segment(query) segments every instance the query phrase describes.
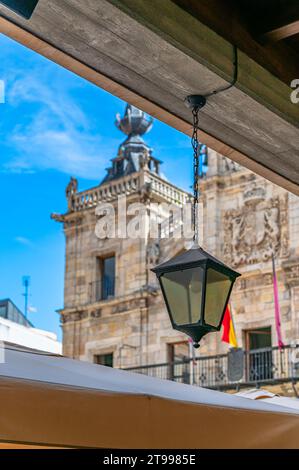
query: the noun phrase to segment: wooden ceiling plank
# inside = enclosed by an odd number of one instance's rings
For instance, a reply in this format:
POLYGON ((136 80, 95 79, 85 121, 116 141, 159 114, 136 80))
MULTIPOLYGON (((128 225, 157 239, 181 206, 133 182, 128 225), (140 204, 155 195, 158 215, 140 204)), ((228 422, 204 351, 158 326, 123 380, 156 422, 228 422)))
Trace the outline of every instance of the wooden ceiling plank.
MULTIPOLYGON (((196 64, 196 58, 208 52, 207 45, 211 47, 211 41, 207 39, 206 27, 204 34, 199 41, 192 39, 193 29, 188 27, 190 17, 183 12, 179 38, 174 38, 178 31, 167 17, 168 34, 160 38, 161 52, 152 58, 153 66, 148 68, 147 58, 144 57, 139 69, 135 59, 129 63, 115 51, 110 52, 109 47, 103 47, 99 42, 87 44, 86 40, 81 42, 78 27, 72 29, 72 16, 68 17, 67 29, 52 28, 57 18, 54 14, 48 26, 45 21, 48 5, 41 2, 40 14, 44 15, 44 23, 39 25, 40 18, 35 14, 35 22, 21 23, 20 28, 8 21, 0 20, 0 28, 6 34, 87 79, 172 126, 189 135, 191 131, 191 118, 189 110, 183 105, 183 98, 188 90, 196 92, 204 74, 211 73, 208 86, 222 79, 200 63, 196 64), (187 71, 183 70, 184 77, 179 77, 182 63, 177 70, 175 60, 185 54, 184 64, 188 63, 187 71), (44 39, 24 30, 24 27, 38 28, 40 33, 52 41, 52 45, 44 39), (166 80, 161 88, 159 80, 165 71, 171 85, 171 91, 165 89, 166 80), (197 79, 193 84, 188 77, 189 66, 193 68, 193 60, 197 79), (189 41, 182 48, 178 47, 178 40, 185 40, 189 41), (198 51, 193 52, 187 47, 194 44, 198 51), (57 33, 58 42, 54 41, 53 32, 57 33), (177 40, 173 43, 166 40, 170 37, 177 40), (70 43, 74 36, 76 30, 76 42, 70 43), (85 62, 87 51, 90 61, 85 62), (64 50, 59 50, 55 44, 60 48, 63 44, 64 50), (177 55, 172 54, 176 47, 177 55), (186 38, 186 29, 189 33, 186 38), (186 82, 180 82, 184 78, 186 82), (43 30, 46 25, 47 31, 43 30)), ((267 71, 261 76, 261 71, 256 72, 256 65, 240 52, 241 68, 240 89, 234 88, 220 97, 213 97, 202 115, 202 130, 200 137, 203 143, 278 184, 298 194, 299 188, 295 169, 289 172, 294 162, 296 134, 288 141, 288 123, 270 114, 264 114, 265 119, 257 127, 255 122, 249 126, 243 122, 244 109, 249 114, 248 104, 254 113, 263 114, 263 105, 250 100, 242 90, 242 81, 245 87, 249 76, 259 83, 250 83, 258 95, 263 90, 267 90, 268 96, 264 96, 264 100, 273 102, 273 98, 281 100, 279 105, 288 114, 290 102, 284 91, 280 94, 280 89, 267 71), (274 157, 277 165, 277 173, 271 169, 274 157), (228 113, 225 109, 229 109, 236 104, 239 108, 228 113), (271 121, 274 117, 272 129, 263 124, 271 121), (289 150, 288 161, 283 156, 289 150), (236 149, 238 138, 242 145, 236 149), (240 107, 240 100, 244 100, 244 105, 240 107), (280 132, 286 133, 284 138, 280 132)), ((128 37, 131 46, 139 35, 145 42, 158 40, 159 36, 138 23, 127 20, 127 30, 121 29, 112 20, 115 16, 115 12, 111 10, 109 30, 128 37), (139 29, 133 38, 130 27, 139 29)), ((232 64, 230 55, 233 49, 228 43, 223 55, 223 49, 214 48, 208 57, 216 58, 221 53, 219 65, 223 68, 223 75, 230 77, 232 64)), ((105 24, 109 23, 108 9, 106 5, 104 12, 105 16, 105 24)), ((191 18, 197 34, 199 29, 197 20, 191 18)), ((89 5, 96 5, 100 9, 103 4, 88 0, 89 5)), ((151 42, 151 49, 158 50, 158 43, 151 42)), ((77 0, 69 0, 63 3, 78 4, 77 0)), ((98 33, 95 29, 88 42, 98 33)), ((144 6, 143 2, 133 2, 137 5, 144 6)), ((168 3, 171 7, 171 2, 164 1, 163 7, 168 3)), ((83 19, 79 23, 84 29, 83 19)), ((152 4, 145 4, 149 9, 152 4)))
POLYGON ((283 40, 299 33, 299 20, 298 20, 288 24, 284 25, 280 27, 269 31, 261 36, 262 41, 271 43, 283 40))
MULTIPOLYGON (((245 19, 248 6, 256 11, 253 17, 257 23, 261 4, 260 0, 254 3, 250 0, 240 2, 240 0, 225 1, 221 0, 173 0, 177 5, 206 25, 215 31, 225 39, 238 46, 238 48, 285 83, 289 85, 294 77, 299 76, 299 53, 287 45, 282 42, 264 44, 260 39, 264 31, 255 32, 258 37, 254 37, 253 33, 256 25, 253 24, 251 29, 252 17, 247 25, 245 19)), ((264 26, 266 25, 267 15, 263 20, 264 26)), ((266 31, 271 30, 271 27, 266 27, 266 31)), ((270 6, 267 11, 269 17, 270 11, 270 6)))
MULTIPOLYGON (((247 3, 247 9, 252 31, 255 31, 258 38, 262 38, 274 42, 293 36, 299 32, 298 26, 299 24, 299 4, 298 0, 265 0, 261 3, 260 0, 252 0, 247 3)), ((247 0, 240 0, 246 3, 247 0)))

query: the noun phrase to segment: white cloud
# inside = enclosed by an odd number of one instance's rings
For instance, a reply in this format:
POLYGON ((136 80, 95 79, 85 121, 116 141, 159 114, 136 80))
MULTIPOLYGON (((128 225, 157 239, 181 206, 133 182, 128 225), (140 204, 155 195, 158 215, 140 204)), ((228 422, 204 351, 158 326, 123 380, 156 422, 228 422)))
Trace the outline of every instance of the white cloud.
POLYGON ((100 135, 95 135, 90 128, 90 121, 87 116, 66 91, 61 90, 54 86, 47 87, 33 75, 28 75, 20 79, 16 79, 7 94, 7 99, 10 105, 17 108, 21 104, 30 104, 28 115, 22 117, 22 121, 17 124, 7 138, 6 144, 14 148, 15 158, 2 164, 2 171, 21 173, 25 173, 49 169, 57 170, 75 176, 99 180, 101 177, 111 155, 111 150, 116 149, 119 142, 103 141, 100 135))
POLYGON ((25 246, 31 246, 33 245, 31 241, 27 238, 22 236, 16 236, 14 240, 18 243, 25 246))
POLYGON ((38 311, 38 309, 37 308, 33 306, 29 306, 28 309, 29 312, 32 313, 37 313, 38 311))

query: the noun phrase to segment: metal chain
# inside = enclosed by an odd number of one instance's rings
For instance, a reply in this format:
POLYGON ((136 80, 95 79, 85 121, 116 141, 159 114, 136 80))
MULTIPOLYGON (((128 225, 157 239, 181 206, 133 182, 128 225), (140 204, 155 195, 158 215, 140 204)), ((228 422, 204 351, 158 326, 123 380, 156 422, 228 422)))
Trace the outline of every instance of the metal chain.
POLYGON ((192 107, 193 123, 193 132, 191 140, 192 145, 193 149, 193 178, 194 176, 193 185, 193 226, 194 236, 193 238, 194 242, 198 244, 198 213, 199 191, 199 155, 200 143, 198 138, 199 124, 199 107, 192 107))

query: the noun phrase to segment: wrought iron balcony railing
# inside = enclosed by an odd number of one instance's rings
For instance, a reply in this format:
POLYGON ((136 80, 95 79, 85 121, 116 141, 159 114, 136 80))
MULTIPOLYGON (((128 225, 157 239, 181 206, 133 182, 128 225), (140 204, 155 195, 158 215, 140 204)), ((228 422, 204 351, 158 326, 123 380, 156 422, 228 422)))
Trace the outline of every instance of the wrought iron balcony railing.
POLYGON ((105 276, 102 280, 93 282, 89 284, 89 302, 91 303, 98 302, 98 301, 111 299, 115 297, 115 280, 105 276))
POLYGON ((191 384, 213 389, 223 390, 231 388, 239 388, 243 386, 253 386, 265 384, 272 384, 299 380, 299 347, 286 346, 280 349, 276 347, 245 351, 243 357, 243 376, 239 381, 235 382, 230 381, 228 377, 228 354, 211 356, 199 357, 194 360, 186 359, 179 362, 157 364, 125 369, 139 373, 158 378, 171 380, 182 383, 191 384))

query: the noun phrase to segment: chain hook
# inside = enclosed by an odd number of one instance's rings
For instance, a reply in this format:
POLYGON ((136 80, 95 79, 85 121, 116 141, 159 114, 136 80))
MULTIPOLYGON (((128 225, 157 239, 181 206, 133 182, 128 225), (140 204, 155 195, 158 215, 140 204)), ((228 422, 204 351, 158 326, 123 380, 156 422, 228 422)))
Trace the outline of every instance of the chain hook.
POLYGON ((193 132, 191 140, 192 145, 193 149, 193 230, 194 234, 193 239, 195 244, 198 244, 198 213, 199 191, 199 155, 200 145, 198 137, 199 123, 199 107, 195 105, 192 109, 193 121, 193 132))
POLYGON ((199 239, 198 228, 198 213, 199 191, 199 156, 201 143, 200 143, 198 135, 199 131, 199 112, 201 108, 205 106, 206 102, 205 96, 201 95, 188 95, 185 100, 186 105, 192 110, 193 122, 193 131, 191 141, 192 146, 193 150, 193 205, 192 209, 193 225, 193 229, 194 237, 193 235, 194 247, 198 246, 199 239))

